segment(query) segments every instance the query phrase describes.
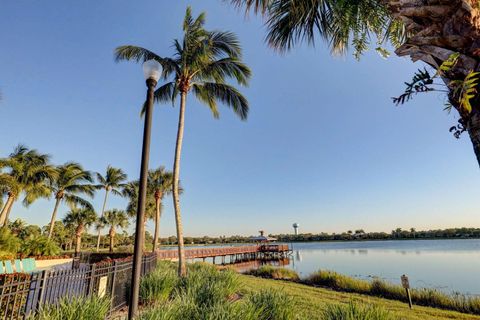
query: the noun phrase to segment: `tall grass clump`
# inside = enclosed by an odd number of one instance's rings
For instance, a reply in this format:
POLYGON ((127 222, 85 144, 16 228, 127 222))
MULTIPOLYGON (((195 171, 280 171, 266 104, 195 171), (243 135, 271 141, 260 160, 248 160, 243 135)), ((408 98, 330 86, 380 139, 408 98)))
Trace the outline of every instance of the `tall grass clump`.
POLYGON ((265 278, 269 278, 279 280, 283 280, 298 281, 299 277, 297 273, 293 270, 285 268, 276 267, 269 265, 264 265, 257 269, 254 269, 249 272, 249 274, 265 278))
POLYGON ((144 304, 155 304, 163 302, 167 300, 176 286, 178 279, 174 269, 162 267, 158 268, 141 279, 139 296, 140 294, 140 301, 144 304))
POLYGON ((248 301, 259 314, 257 319, 268 320, 288 320, 295 319, 295 303, 294 299, 290 296, 281 291, 269 290, 262 290, 248 296, 248 301))
POLYGON ((231 297, 240 290, 240 284, 238 276, 234 271, 227 269, 220 271, 215 268, 215 266, 202 263, 195 263, 189 266, 189 271, 186 277, 180 279, 175 294, 176 296, 183 297, 192 301, 197 305, 204 307, 212 306, 217 302, 227 299, 231 297))
POLYGON ((104 320, 108 313, 110 306, 110 299, 107 297, 100 298, 96 296, 92 296, 90 297, 65 297, 59 300, 58 304, 55 305, 49 304, 42 306, 35 316, 31 317, 32 320, 104 320))
MULTIPOLYGON (((401 285, 392 284, 377 278, 372 281, 361 280, 350 277, 331 271, 317 271, 305 280, 307 284, 323 286, 339 291, 352 292, 376 296, 388 299, 396 300, 408 302, 405 290, 401 285)), ((433 307, 480 315, 480 297, 472 297, 457 293, 450 295, 434 289, 411 289, 412 303, 419 305, 433 307)))
POLYGON ((393 315, 386 310, 382 308, 377 306, 367 305, 361 305, 351 302, 346 305, 337 305, 329 304, 324 310, 322 319, 325 320, 386 320, 392 320, 396 319, 393 315))
POLYGON ((306 283, 316 285, 328 287, 337 290, 350 292, 365 293, 370 293, 371 285, 369 281, 357 279, 340 274, 333 271, 325 271, 321 270, 312 274, 306 279, 306 283))

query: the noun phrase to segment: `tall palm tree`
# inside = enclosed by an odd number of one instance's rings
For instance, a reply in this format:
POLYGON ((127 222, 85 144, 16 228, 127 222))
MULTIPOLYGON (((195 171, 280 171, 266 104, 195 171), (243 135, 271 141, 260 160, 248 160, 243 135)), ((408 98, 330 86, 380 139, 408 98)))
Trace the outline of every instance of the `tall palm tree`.
POLYGON ((85 208, 72 208, 63 219, 64 224, 68 227, 75 228, 75 255, 78 255, 81 249, 81 239, 82 235, 88 227, 89 227, 97 220, 97 216, 95 212, 91 209, 85 208))
MULTIPOLYGON (((480 72, 480 43, 476 40, 480 31, 477 18, 480 14, 480 8, 477 0, 460 0, 442 1, 440 6, 438 0, 407 1, 387 0, 308 0, 225 0, 237 6, 262 14, 266 17, 268 33, 267 40, 270 45, 279 50, 289 50, 298 43, 305 40, 310 43, 314 43, 317 37, 324 39, 335 53, 345 53, 349 45, 353 45, 356 58, 369 47, 370 38, 376 39, 382 47, 388 40, 394 47, 397 56, 409 56, 414 61, 422 61, 436 70, 455 53, 459 54, 456 62, 450 70, 442 73, 441 78, 447 89, 447 105, 457 110, 459 117, 458 124, 450 129, 456 134, 468 132, 479 166, 480 164, 480 96, 475 85, 473 97, 464 96, 459 99, 459 83, 463 84, 471 80, 480 81, 480 76, 470 77, 473 72, 480 72), (465 108, 465 97, 470 101, 471 107, 465 108)), ((421 83, 421 79, 417 77, 417 82, 413 83, 412 88, 421 83)), ((415 92, 427 92, 423 86, 416 86, 421 89, 415 92)), ((385 52, 383 48, 378 48, 378 52, 385 52)))
POLYGON ((92 184, 93 180, 91 173, 89 171, 85 171, 81 165, 73 162, 70 162, 57 167, 57 177, 51 181, 50 187, 55 199, 55 204, 51 219, 48 236, 49 240, 52 237, 57 213, 59 205, 63 201, 71 207, 80 206, 91 209, 93 208, 90 202, 81 197, 81 195, 86 195, 92 198, 95 190, 92 184))
POLYGON ((150 189, 150 193, 153 193, 155 201, 155 225, 153 243, 153 252, 158 248, 158 244, 160 228, 160 222, 162 206, 162 201, 164 196, 172 192, 173 182, 173 176, 172 172, 166 170, 162 165, 161 167, 149 171, 147 185, 147 189, 150 189))
POLYGON ((55 178, 57 173, 54 167, 49 162, 51 156, 39 153, 35 150, 31 150, 22 145, 18 145, 10 156, 6 158, 0 159, 0 170, 4 170, 0 174, 0 190, 7 193, 7 200, 0 213, 0 226, 7 226, 8 220, 13 204, 23 195, 23 205, 28 206, 36 200, 40 198, 48 198, 50 195, 50 190, 48 185, 48 181, 55 178))
POLYGON ((126 228, 129 224, 127 215, 125 211, 116 209, 105 211, 104 215, 101 219, 105 226, 110 226, 109 231, 110 244, 109 249, 110 252, 113 252, 114 246, 114 240, 116 233, 116 228, 126 228))
MULTIPOLYGON (((103 217, 106 207, 108 196, 110 192, 115 195, 122 196, 122 192, 121 190, 124 186, 127 179, 127 175, 119 168, 115 168, 110 165, 107 168, 105 176, 97 172, 97 179, 99 183, 95 186, 97 190, 98 189, 105 189, 105 195, 102 209, 101 213, 101 217, 103 217)), ((96 251, 99 251, 101 236, 101 229, 99 229, 97 236, 97 244, 96 251)))
POLYGON ((241 85, 247 85, 252 72, 241 60, 242 52, 240 44, 235 34, 221 31, 208 31, 204 28, 205 20, 205 13, 201 13, 195 20, 192 16, 191 8, 187 7, 183 25, 183 40, 173 40, 175 52, 173 58, 164 58, 146 49, 135 46, 121 46, 116 49, 116 60, 126 60, 143 61, 154 59, 161 63, 163 68, 163 78, 170 81, 158 88, 155 92, 155 98, 157 102, 174 102, 180 95, 180 105, 173 173, 173 198, 178 242, 179 260, 179 276, 186 276, 186 267, 180 206, 179 190, 180 164, 184 130, 185 112, 188 93, 193 93, 197 99, 208 106, 216 119, 220 115, 216 104, 220 102, 229 107, 244 121, 247 117, 249 108, 247 99, 234 87, 226 83, 226 79, 232 79, 241 85))

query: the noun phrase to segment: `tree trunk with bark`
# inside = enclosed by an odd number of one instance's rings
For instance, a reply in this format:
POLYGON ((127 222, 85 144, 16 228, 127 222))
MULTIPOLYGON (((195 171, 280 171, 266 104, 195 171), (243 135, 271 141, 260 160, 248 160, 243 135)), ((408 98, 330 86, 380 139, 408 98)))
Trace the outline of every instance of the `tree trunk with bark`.
POLYGON ((84 227, 82 226, 84 225, 79 225, 76 230, 75 236, 76 240, 75 249, 75 256, 77 256, 81 250, 81 236, 83 232, 84 227))
POLYGON ((59 205, 62 199, 63 198, 59 195, 57 195, 56 198, 55 206, 52 214, 49 231, 48 238, 50 240, 53 234, 55 221, 59 205))
POLYGON ((163 196, 162 192, 160 190, 156 190, 155 195, 155 205, 156 209, 155 222, 154 236, 153 243, 153 250, 151 251, 155 252, 158 248, 159 237, 160 225, 161 211, 160 213, 161 205, 161 200, 163 196))
POLYGON ((115 231, 114 227, 112 226, 109 231, 110 243, 109 248, 109 252, 112 253, 114 249, 114 245, 115 231))
MULTIPOLYGON (((103 218, 106 206, 108 196, 110 189, 109 191, 108 187, 105 189, 106 191, 104 200, 101 214, 101 218, 103 218)), ((96 252, 99 252, 100 245, 101 239, 101 228, 98 229, 97 237, 97 241, 96 252)))
POLYGON ((178 274, 182 277, 186 276, 186 268, 185 253, 183 237, 183 227, 181 217, 179 194, 179 183, 180 163, 184 129, 184 123, 187 91, 182 89, 181 96, 178 127, 175 151, 175 155, 173 171, 173 201, 175 214, 176 228, 177 234, 179 263, 178 270, 178 274))
POLYGON ((1 212, 0 213, 0 227, 9 225, 8 224, 8 218, 12 207, 14 202, 15 202, 15 198, 13 194, 9 193, 8 196, 8 198, 1 212))
MULTIPOLYGON (((413 62, 421 60, 436 69, 453 53, 461 53, 458 61, 454 68, 443 79, 448 87, 452 80, 462 80, 472 71, 480 71, 480 2, 475 0, 382 0, 389 8, 395 17, 403 21, 409 34, 407 41, 395 51, 398 56, 410 56, 413 62)), ((459 111, 461 118, 461 123, 469 134, 477 160, 480 166, 480 98, 475 98, 472 104, 473 108, 471 113, 465 112, 456 100, 449 98, 452 105, 459 111)))

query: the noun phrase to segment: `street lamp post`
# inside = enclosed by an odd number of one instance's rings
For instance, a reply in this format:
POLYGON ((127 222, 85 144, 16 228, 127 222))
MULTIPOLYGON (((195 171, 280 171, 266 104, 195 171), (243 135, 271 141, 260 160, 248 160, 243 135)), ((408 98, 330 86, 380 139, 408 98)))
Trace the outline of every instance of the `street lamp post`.
POLYGON ((137 315, 138 307, 141 270, 143 254, 144 236, 144 223, 148 167, 150 148, 151 125, 152 119, 154 96, 154 90, 160 77, 161 66, 159 62, 155 60, 149 60, 143 63, 143 69, 146 80, 147 90, 145 117, 140 176, 139 190, 136 223, 134 254, 132 269, 132 278, 130 294, 130 299, 128 319, 132 320, 137 315))

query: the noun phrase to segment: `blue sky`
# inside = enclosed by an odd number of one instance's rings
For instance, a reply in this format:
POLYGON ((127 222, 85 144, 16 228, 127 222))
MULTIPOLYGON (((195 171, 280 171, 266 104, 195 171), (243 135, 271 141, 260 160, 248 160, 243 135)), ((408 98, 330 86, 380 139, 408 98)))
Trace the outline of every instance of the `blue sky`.
MULTIPOLYGON (((146 92, 141 67, 134 63, 114 63, 113 51, 116 46, 130 44, 144 46, 162 55, 171 55, 171 40, 180 36, 182 19, 187 5, 192 5, 195 14, 207 11, 207 28, 235 31, 243 45, 245 62, 254 70, 250 87, 242 89, 252 108, 247 122, 241 122, 228 108, 221 108, 221 120, 214 120, 208 109, 191 98, 188 103, 181 177, 185 192, 181 202, 186 235, 208 235, 255 234, 260 228, 272 233, 292 232, 291 223, 299 222, 302 232, 337 232, 359 228, 369 231, 389 231, 397 227, 436 228, 464 226, 479 227, 480 187, 479 170, 467 135, 457 140, 447 131, 457 120, 456 115, 443 112, 443 96, 436 94, 420 97, 403 107, 395 107, 389 98, 403 92, 404 84, 421 65, 393 56, 385 61, 372 51, 357 62, 351 55, 332 58, 323 44, 318 43, 316 48, 300 46, 288 54, 280 55, 264 44, 265 30, 259 17, 247 17, 220 0, 202 1, 120 1, 116 0, 79 2, 57 1, 21 1, 5 0, 0 6, 0 35, 3 45, 0 55, 0 85, 4 99, 0 104, 0 156, 6 156, 19 142, 52 155, 54 162, 79 161, 89 170, 103 172, 108 164, 122 167, 132 180, 139 176, 142 124, 138 113, 146 92)), ((172 166, 178 107, 162 105, 155 108, 150 166, 172 166)), ((47 224, 53 207, 53 201, 40 200, 26 210, 18 202, 12 210, 12 218, 23 218, 30 223, 47 224)), ((175 234, 171 198, 166 198, 161 231, 163 235, 175 234)), ((124 208, 126 201, 120 198, 112 198, 108 207, 124 208)), ((94 198, 94 205, 100 210, 103 193, 94 198)))

